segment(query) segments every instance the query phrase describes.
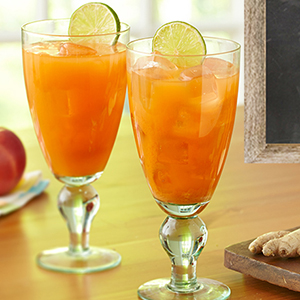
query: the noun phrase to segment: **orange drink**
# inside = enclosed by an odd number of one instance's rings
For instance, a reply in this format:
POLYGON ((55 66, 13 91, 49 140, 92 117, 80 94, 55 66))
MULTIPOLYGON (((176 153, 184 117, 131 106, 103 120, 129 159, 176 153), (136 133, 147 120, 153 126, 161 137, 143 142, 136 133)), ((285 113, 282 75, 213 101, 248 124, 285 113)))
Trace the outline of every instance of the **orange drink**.
POLYGON ((105 3, 91 2, 83 5, 73 12, 71 18, 35 21, 22 25, 22 45, 24 77, 30 111, 36 135, 46 161, 55 177, 64 184, 57 197, 57 206, 67 225, 69 233, 69 243, 67 247, 60 247, 40 252, 37 257, 37 264, 43 268, 61 272, 81 274, 104 270, 115 267, 121 262, 121 255, 114 250, 95 246, 90 247, 89 240, 91 224, 100 206, 100 199, 96 190, 91 184, 100 178, 108 161, 117 133, 123 109, 127 82, 126 75, 126 45, 129 40, 130 27, 120 21, 115 11, 105 3))
POLYGON ((33 44, 23 49, 23 58, 25 79, 29 105, 36 132, 44 155, 53 173, 58 176, 70 176, 74 177, 90 175, 98 172, 102 172, 107 162, 115 140, 123 107, 126 88, 126 54, 125 47, 122 43, 112 46, 101 44, 93 48, 65 41, 54 41, 33 44))
POLYGON ((139 298, 144 300, 189 299, 197 300, 206 299, 227 299, 230 295, 230 287, 216 280, 197 277, 196 262, 207 241, 207 230, 205 224, 197 215, 208 205, 220 178, 227 154, 234 124, 238 91, 240 45, 233 41, 216 38, 203 38, 197 28, 185 22, 175 21, 162 25, 152 38, 144 38, 129 42, 127 46, 127 65, 128 91, 132 125, 139 157, 148 185, 157 204, 167 215, 160 228, 159 236, 161 244, 170 259, 172 265, 170 278, 158 278, 142 284, 138 289, 139 298))
POLYGON ((137 59, 128 74, 128 83, 131 115, 134 133, 140 159, 146 178, 152 193, 156 200, 181 205, 209 202, 219 180, 225 161, 234 124, 239 77, 239 71, 232 63, 223 59, 207 56, 200 65, 184 68, 178 67, 167 58, 159 55, 150 55, 137 59))

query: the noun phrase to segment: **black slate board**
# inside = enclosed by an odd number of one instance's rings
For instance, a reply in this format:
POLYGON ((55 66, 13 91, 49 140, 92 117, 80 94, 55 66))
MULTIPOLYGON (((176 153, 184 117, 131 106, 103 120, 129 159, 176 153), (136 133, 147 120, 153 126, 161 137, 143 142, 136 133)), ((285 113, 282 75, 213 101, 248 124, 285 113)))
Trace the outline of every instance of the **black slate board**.
POLYGON ((300 143, 300 0, 266 0, 266 83, 266 142, 271 144, 282 143, 300 143))

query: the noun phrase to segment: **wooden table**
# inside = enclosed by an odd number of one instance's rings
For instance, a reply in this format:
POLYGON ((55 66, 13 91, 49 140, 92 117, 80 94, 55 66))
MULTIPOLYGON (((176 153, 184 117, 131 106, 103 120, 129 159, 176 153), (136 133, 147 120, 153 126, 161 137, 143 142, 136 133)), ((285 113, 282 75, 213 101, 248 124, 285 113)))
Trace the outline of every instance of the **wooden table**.
MULTIPOLYGON (((94 185, 100 194, 101 204, 98 214, 93 223, 91 231, 91 244, 117 250, 122 256, 122 262, 120 266, 107 271, 83 275, 67 274, 44 270, 36 265, 35 260, 37 253, 43 250, 68 244, 68 235, 66 227, 56 207, 56 197, 62 185, 50 173, 43 158, 32 129, 27 129, 17 132, 25 145, 28 161, 26 171, 42 169, 44 178, 50 178, 50 184, 44 193, 30 202, 22 209, 0 219, 0 299, 7 300, 74 300, 78 299, 97 300, 127 300, 138 299, 136 291, 139 285, 149 280, 170 275, 170 263, 159 242, 158 229, 166 216, 155 203, 146 184, 136 152, 128 115, 124 115, 114 149, 104 174, 94 185)), ((225 247, 254 237, 268 231, 295 227, 300 225, 300 203, 299 164, 245 164, 243 154, 243 108, 239 107, 235 129, 227 161, 220 181, 211 203, 200 215, 208 227, 209 233, 208 242, 198 261, 198 276, 219 280, 230 286, 232 293, 231 299, 300 299, 300 294, 250 277, 228 269, 223 266, 225 247)))

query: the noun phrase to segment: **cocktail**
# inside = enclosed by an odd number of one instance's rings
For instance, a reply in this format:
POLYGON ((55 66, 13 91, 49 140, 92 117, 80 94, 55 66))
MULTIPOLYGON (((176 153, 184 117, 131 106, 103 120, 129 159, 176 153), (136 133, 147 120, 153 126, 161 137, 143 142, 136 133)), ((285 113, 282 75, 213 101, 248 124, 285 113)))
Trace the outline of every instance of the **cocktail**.
POLYGON ((230 289, 220 282, 196 277, 196 261, 206 243, 207 235, 206 226, 198 215, 209 203, 220 177, 229 147, 235 117, 239 78, 240 45, 230 40, 214 38, 203 38, 191 25, 180 22, 172 22, 163 26, 154 37, 132 41, 127 46, 128 91, 132 125, 139 156, 146 179, 155 200, 162 210, 168 214, 159 231, 160 240, 172 263, 172 271, 171 278, 157 279, 144 284, 138 289, 138 294, 141 299, 161 300, 172 299, 227 299, 230 294, 230 289), (195 50, 188 50, 198 44, 197 54, 191 54, 195 50), (170 50, 163 53, 166 47, 170 50))
POLYGON ((37 259, 39 265, 45 268, 63 272, 82 273, 98 271, 117 266, 121 260, 121 256, 113 250, 89 246, 89 235, 91 223, 99 208, 99 197, 96 191, 90 184, 101 176, 109 158, 117 133, 124 103, 126 87, 126 44, 129 39, 129 26, 119 21, 114 11, 104 4, 93 3, 82 6, 69 19, 44 20, 25 24, 22 29, 23 63, 26 88, 29 106, 35 130, 40 146, 48 165, 56 178, 65 184, 58 196, 58 209, 66 220, 70 235, 69 247, 59 248, 42 252, 37 259))

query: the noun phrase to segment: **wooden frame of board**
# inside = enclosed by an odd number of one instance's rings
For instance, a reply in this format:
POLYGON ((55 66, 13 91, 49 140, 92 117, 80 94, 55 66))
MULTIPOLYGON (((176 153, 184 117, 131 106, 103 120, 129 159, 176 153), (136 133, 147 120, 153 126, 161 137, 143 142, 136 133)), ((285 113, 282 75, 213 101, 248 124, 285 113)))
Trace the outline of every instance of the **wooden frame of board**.
POLYGON ((300 163, 300 144, 267 144, 266 141, 266 0, 245 0, 245 35, 244 39, 245 73, 245 92, 244 109, 245 113, 244 120, 244 158, 246 163, 300 163))

